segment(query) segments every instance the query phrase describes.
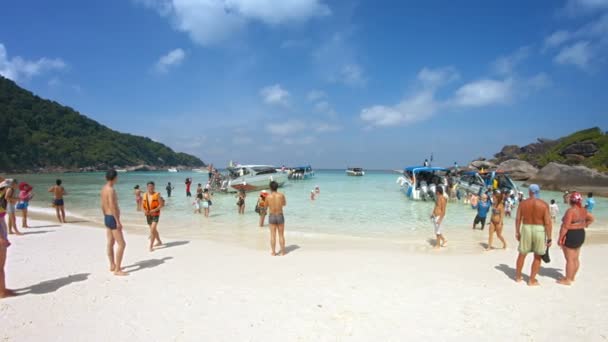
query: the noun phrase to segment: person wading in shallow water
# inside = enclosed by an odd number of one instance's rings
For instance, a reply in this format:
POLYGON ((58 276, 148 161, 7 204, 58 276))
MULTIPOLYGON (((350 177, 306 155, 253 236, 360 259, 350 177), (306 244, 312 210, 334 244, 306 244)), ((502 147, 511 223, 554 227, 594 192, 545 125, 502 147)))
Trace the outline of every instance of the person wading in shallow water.
POLYGON ((541 258, 546 252, 547 248, 551 246, 552 242, 552 225, 549 208, 549 204, 538 198, 540 194, 540 187, 533 183, 529 188, 529 198, 521 202, 518 207, 516 219, 516 238, 519 243, 519 253, 516 264, 516 274, 515 278, 516 282, 522 282, 522 270, 525 259, 528 253, 534 253, 534 258, 531 269, 530 278, 528 285, 533 286, 539 285, 536 276, 540 270, 541 258))

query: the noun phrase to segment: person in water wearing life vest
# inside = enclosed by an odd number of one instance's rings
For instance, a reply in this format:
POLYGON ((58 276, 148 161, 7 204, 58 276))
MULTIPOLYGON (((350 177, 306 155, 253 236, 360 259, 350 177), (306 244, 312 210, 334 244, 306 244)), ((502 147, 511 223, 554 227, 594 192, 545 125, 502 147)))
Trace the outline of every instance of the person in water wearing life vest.
POLYGON ((159 221, 160 213, 161 210, 164 206, 164 200, 161 196, 161 194, 155 191, 155 183, 151 181, 147 183, 147 192, 143 196, 143 207, 147 222, 150 228, 150 249, 151 253, 154 249, 154 246, 158 246, 162 245, 157 226, 159 221))

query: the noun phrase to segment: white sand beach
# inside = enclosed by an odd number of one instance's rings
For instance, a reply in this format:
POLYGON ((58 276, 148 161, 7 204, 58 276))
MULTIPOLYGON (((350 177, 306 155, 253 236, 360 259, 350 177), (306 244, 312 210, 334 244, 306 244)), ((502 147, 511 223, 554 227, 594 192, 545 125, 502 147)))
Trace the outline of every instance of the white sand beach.
MULTIPOLYGON (((270 257, 266 245, 267 231, 261 232, 259 241, 232 243, 165 238, 166 248, 151 253, 146 250, 146 236, 127 232, 127 250, 124 263, 131 274, 126 277, 115 277, 109 271, 104 249, 105 232, 84 222, 59 226, 49 221, 33 220, 26 236, 12 238, 7 265, 7 284, 22 295, 0 301, 0 341, 110 341, 357 341, 450 340, 599 341, 608 339, 608 269, 605 264, 608 247, 604 244, 589 244, 583 248, 580 275, 572 288, 555 284, 565 264, 558 248, 552 250, 553 261, 543 267, 539 277, 540 287, 534 288, 512 281, 516 250, 482 252, 482 247, 469 246, 460 252, 459 241, 450 241, 449 247, 439 252, 430 252, 430 246, 409 249, 407 244, 378 244, 371 240, 366 244, 338 239, 321 243, 288 235, 289 254, 284 257, 270 257)), ((487 234, 479 232, 479 242, 484 241, 487 234)), ((530 257, 525 267, 525 273, 529 272, 530 257)))

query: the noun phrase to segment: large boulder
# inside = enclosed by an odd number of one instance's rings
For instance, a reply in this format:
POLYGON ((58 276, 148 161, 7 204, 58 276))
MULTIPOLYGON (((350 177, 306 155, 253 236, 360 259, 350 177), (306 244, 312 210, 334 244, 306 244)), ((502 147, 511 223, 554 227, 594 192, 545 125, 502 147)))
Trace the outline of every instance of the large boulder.
POLYGON ((495 157, 499 162, 504 161, 511 159, 516 159, 521 152, 521 150, 519 146, 515 145, 506 145, 508 146, 504 146, 500 152, 494 155, 495 157))
POLYGON ((598 146, 595 142, 589 141, 584 142, 580 142, 572 144, 566 147, 560 151, 561 156, 572 155, 578 155, 582 156, 586 158, 594 156, 599 150, 598 146))
POLYGON ((558 191, 571 190, 592 191, 605 194, 608 193, 608 175, 580 165, 574 166, 566 165, 552 162, 548 164, 539 171, 536 176, 528 180, 528 183, 536 183, 549 190, 556 190, 558 191))
POLYGON ((509 173, 510 177, 515 180, 520 180, 524 181, 534 177, 538 173, 538 169, 529 163, 528 162, 516 159, 511 159, 506 161, 505 161, 498 165, 498 169, 509 173))

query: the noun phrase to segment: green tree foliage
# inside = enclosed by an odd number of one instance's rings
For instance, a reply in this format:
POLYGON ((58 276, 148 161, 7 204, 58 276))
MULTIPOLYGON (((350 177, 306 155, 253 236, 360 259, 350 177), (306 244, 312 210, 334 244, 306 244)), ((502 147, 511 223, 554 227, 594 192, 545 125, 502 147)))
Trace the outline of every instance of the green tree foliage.
POLYGON ((16 171, 55 167, 59 167, 72 169, 90 167, 121 167, 144 164, 155 166, 202 166, 206 165, 199 158, 183 153, 177 153, 165 145, 155 142, 148 138, 121 133, 110 129, 92 120, 70 108, 48 100, 43 99, 18 86, 12 81, 0 76, 0 171, 16 171))

